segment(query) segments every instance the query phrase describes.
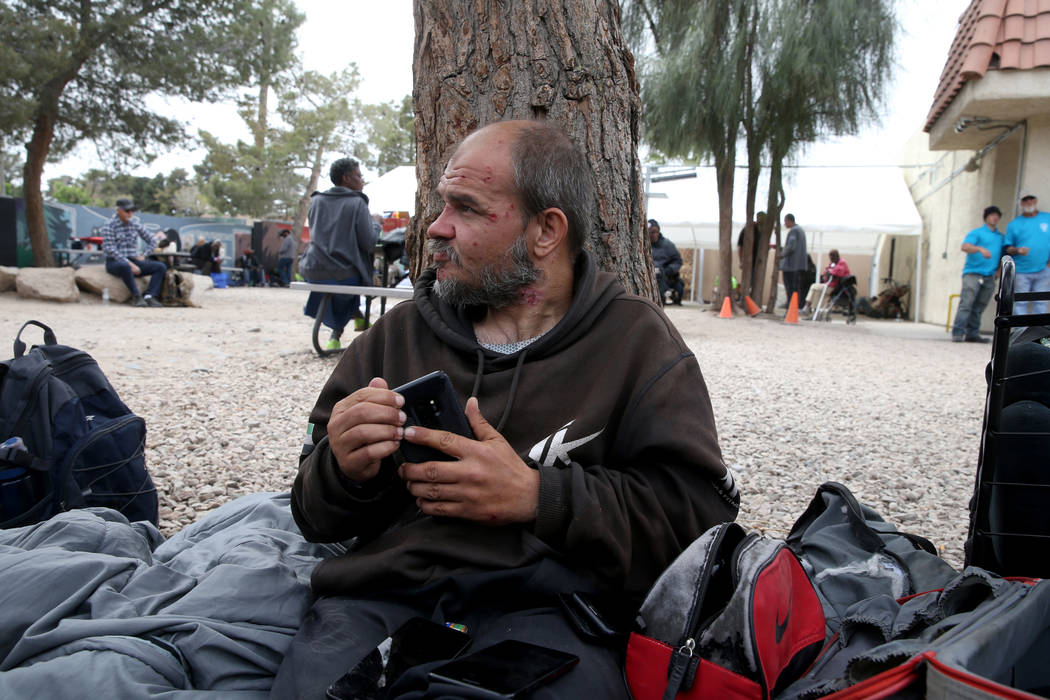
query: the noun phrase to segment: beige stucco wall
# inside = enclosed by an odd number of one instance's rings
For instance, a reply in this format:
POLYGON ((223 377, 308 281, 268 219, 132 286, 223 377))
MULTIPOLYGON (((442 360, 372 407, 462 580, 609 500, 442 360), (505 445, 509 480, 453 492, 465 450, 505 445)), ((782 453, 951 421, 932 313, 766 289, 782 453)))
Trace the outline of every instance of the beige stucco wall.
POLYGON ((1030 189, 1039 197, 1040 210, 1050 210, 1050 113, 1029 118, 1028 123, 1027 152, 1024 162, 1024 172, 1022 176, 1022 187, 1030 189))
MULTIPOLYGON (((923 311, 927 320, 936 321, 938 310, 943 323, 947 295, 958 291, 964 256, 958 248, 965 233, 981 224, 981 212, 986 205, 995 204, 1003 211, 1002 231, 1018 213, 1018 190, 1030 190, 1040 198, 1040 209, 1050 210, 1050 67, 1025 70, 991 70, 983 77, 966 83, 928 133, 919 133, 908 143, 906 162, 925 165, 907 170, 907 178, 924 224, 924 293, 923 311), (1023 125, 985 155, 976 171, 964 172, 931 196, 934 187, 1005 131, 999 126, 1023 125)), ((990 331, 994 312, 994 301, 985 312, 983 328, 990 331)))
MULTIPOLYGON (((976 171, 958 173, 946 184, 942 184, 970 160, 974 151, 931 151, 928 147, 928 135, 920 131, 907 143, 902 162, 912 167, 905 168, 905 177, 923 222, 923 231, 921 255, 923 263, 919 315, 919 321, 944 324, 948 313, 950 295, 959 293, 965 256, 959 248, 966 233, 982 224, 982 210, 993 203, 1004 212, 1004 224, 1012 218, 1014 193, 1017 177, 1017 158, 1020 151, 1021 135, 1016 134, 985 156, 976 171)), ((991 330, 995 304, 990 304, 983 318, 982 329, 991 330)), ((990 131, 987 140, 992 141, 998 132, 990 131)), ((952 311, 952 318, 958 303, 956 299, 952 311)))

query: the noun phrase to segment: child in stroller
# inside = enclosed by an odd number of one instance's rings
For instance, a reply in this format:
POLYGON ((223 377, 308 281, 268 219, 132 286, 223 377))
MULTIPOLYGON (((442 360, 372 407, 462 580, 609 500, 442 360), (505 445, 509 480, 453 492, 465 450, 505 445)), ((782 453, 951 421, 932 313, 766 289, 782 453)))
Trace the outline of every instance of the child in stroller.
POLYGON ((851 274, 848 266, 835 249, 829 252, 830 263, 825 269, 821 276, 822 285, 812 285, 808 306, 813 309, 813 320, 830 321, 830 315, 833 310, 838 310, 845 314, 847 323, 856 323, 856 277, 851 274), (819 291, 819 297, 814 305, 813 298, 819 291))

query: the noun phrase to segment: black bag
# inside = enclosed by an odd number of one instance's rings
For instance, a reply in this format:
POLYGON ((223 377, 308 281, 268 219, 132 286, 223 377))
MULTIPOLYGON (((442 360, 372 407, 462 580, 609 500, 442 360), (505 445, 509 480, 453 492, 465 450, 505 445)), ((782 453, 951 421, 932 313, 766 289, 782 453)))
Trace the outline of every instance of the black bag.
POLYGON ((131 521, 144 520, 158 523, 158 501, 156 489, 145 467, 144 452, 146 429, 144 420, 131 412, 118 396, 94 359, 81 350, 57 344, 54 332, 41 322, 27 321, 14 340, 14 358, 0 364, 0 450, 0 528, 21 526, 45 520, 58 512, 76 508, 98 506, 116 509, 131 521), (44 329, 44 345, 33 346, 26 354, 26 344, 20 340, 21 333, 30 323, 44 329))

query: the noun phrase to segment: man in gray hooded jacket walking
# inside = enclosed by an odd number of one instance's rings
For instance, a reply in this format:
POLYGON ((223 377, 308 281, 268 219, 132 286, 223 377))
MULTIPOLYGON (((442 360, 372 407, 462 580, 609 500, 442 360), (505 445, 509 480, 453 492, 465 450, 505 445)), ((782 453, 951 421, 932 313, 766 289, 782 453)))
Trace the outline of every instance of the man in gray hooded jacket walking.
MULTIPOLYGON (((330 169, 330 178, 335 186, 324 192, 314 192, 308 214, 311 241, 299 264, 299 271, 307 281, 317 283, 370 286, 372 277, 372 255, 377 238, 368 209, 368 197, 361 192, 364 184, 358 161, 351 158, 341 158, 333 163, 330 169)), ((323 323, 331 329, 331 336, 326 349, 338 349, 344 327, 354 318, 356 326, 365 327, 359 308, 359 297, 355 295, 333 295, 324 313, 323 323)), ((312 291, 304 309, 306 315, 316 318, 322 295, 312 291)))
POLYGON ((785 307, 789 304, 793 293, 798 292, 800 309, 805 304, 805 300, 802 279, 807 267, 807 247, 805 233, 801 226, 797 225, 793 214, 786 214, 784 218, 784 227, 788 229, 787 238, 780 254, 780 263, 786 295, 785 307))

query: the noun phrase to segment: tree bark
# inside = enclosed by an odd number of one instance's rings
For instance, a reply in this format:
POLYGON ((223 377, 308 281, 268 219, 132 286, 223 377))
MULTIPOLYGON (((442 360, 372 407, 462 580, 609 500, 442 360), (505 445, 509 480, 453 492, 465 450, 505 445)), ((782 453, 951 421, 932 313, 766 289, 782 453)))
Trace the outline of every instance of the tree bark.
POLYGON ((294 222, 292 233, 295 238, 297 248, 293 260, 293 274, 298 273, 298 247, 301 243, 301 234, 306 222, 312 193, 316 191, 319 183, 325 149, 323 144, 317 147, 313 156, 311 167, 311 174, 306 192, 299 200, 297 212, 294 222))
POLYGON ((731 141, 729 151, 716 158, 715 164, 719 205, 719 264, 718 297, 714 299, 715 307, 721 309, 725 298, 732 298, 732 252, 733 248, 732 225, 732 213, 735 167, 735 142, 731 141))
MULTIPOLYGON (((771 266, 770 287, 766 310, 770 313, 776 313, 777 285, 779 270, 778 260, 781 249, 780 222, 780 215, 784 202, 784 196, 782 180, 782 157, 774 153, 771 159, 767 216, 771 224, 771 232, 775 239, 775 253, 771 266)), ((766 251, 770 248, 767 242, 766 251)))
POLYGON ((46 227, 42 189, 42 173, 54 133, 54 115, 42 110, 37 114, 31 139, 26 146, 27 156, 23 171, 23 186, 27 232, 33 253, 34 265, 38 267, 53 267, 55 263, 51 251, 51 245, 46 227))
POLYGON ((565 0, 553 3, 541 0, 504 3, 493 0, 415 0, 414 101, 416 140, 417 193, 414 215, 406 236, 415 278, 427 264, 422 243, 428 225, 440 214, 443 204, 435 188, 453 147, 469 133, 490 123, 510 119, 550 119, 561 125, 587 155, 594 169, 596 197, 590 213, 593 227, 586 245, 601 268, 615 272, 629 291, 655 298, 655 282, 646 232, 641 167, 638 155, 640 104, 633 58, 622 39, 618 6, 613 0, 565 0))
POLYGON ((256 119, 256 123, 253 128, 255 146, 261 156, 265 151, 268 126, 268 95, 270 87, 270 82, 268 78, 266 79, 260 79, 256 119))

